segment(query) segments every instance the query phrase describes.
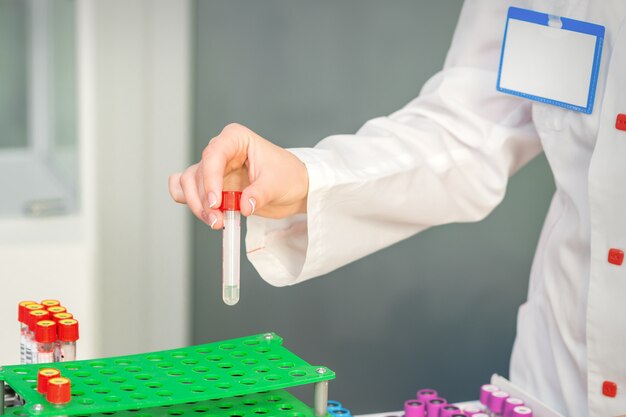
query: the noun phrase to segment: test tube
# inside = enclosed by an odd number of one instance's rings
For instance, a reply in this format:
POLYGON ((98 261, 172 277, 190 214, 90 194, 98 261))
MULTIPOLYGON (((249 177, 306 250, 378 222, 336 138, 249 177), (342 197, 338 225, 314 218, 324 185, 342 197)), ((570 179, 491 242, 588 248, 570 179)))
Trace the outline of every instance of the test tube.
POLYGON ((55 350, 55 362, 67 362, 76 360, 76 343, 79 338, 79 324, 77 320, 73 319, 66 319, 58 321, 57 334, 57 342, 55 350))
POLYGON ((226 304, 231 306, 238 303, 240 294, 240 222, 240 206, 241 192, 237 191, 223 191, 222 196, 222 203, 219 209, 223 211, 224 218, 223 237, 223 260, 222 264, 223 280, 223 300, 226 304))
POLYGON ((71 401, 71 383, 68 378, 60 377, 52 378, 48 381, 48 387, 46 395, 46 399, 49 403, 59 405, 65 404, 71 401))
MULTIPOLYGON (((36 323, 42 320, 47 320, 50 318, 50 314, 48 311, 39 309, 41 310, 33 310, 29 312, 27 316, 28 330, 26 337, 25 350, 25 364, 31 364, 36 363, 37 355, 37 348, 35 340, 36 323)), ((28 309, 33 308, 34 305, 27 306, 28 309)))
POLYGON ((60 377, 61 375, 59 370, 52 368, 43 368, 38 371, 37 386, 37 391, 42 394, 46 394, 48 389, 48 384, 49 380, 53 378, 60 377))
POLYGON ((39 364, 50 363, 54 362, 55 343, 57 338, 57 323, 51 320, 41 320, 36 323, 35 337, 37 357, 35 363, 39 364))
POLYGON ((491 393, 491 395, 488 400, 488 407, 491 412, 492 417, 500 417, 502 416, 505 400, 510 397, 509 393, 501 390, 498 390, 491 393))
POLYGON ((23 301, 18 304, 18 320, 20 324, 20 363, 23 364, 25 363, 25 347, 26 339, 28 328, 26 321, 26 315, 28 311, 26 308, 27 305, 36 304, 36 302, 32 301, 23 301))

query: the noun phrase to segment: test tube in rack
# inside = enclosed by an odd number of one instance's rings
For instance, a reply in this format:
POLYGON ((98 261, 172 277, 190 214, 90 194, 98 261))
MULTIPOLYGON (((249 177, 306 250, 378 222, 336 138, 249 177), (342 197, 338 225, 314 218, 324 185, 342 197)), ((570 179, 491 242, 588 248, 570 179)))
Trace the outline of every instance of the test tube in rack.
POLYGON ((38 373, 37 380, 37 391, 41 394, 47 394, 48 384, 49 380, 53 378, 60 377, 61 375, 59 370, 52 368, 41 368, 38 373))
MULTIPOLYGON (((48 311, 39 309, 41 310, 35 310, 29 311, 27 317, 28 331, 26 339, 25 350, 25 364, 31 364, 36 363, 37 355, 37 348, 35 340, 35 336, 36 326, 39 321, 45 320, 49 320, 50 314, 48 311)), ((26 308, 31 308, 35 305, 30 305, 26 308)))
POLYGON ((240 258, 241 220, 240 207, 241 191, 223 191, 222 196, 222 203, 219 209, 223 211, 224 219, 222 252, 223 296, 223 300, 226 304, 231 306, 238 303, 240 295, 240 258))
POLYGON ((41 364, 54 362, 55 343, 57 338, 57 323, 51 320, 41 320, 36 323, 35 335, 36 355, 36 363, 41 364))
POLYGON ((77 320, 73 319, 58 320, 57 335, 57 342, 55 350, 55 362, 67 362, 76 360, 76 349, 77 341, 79 338, 79 324, 77 320))
POLYGON ((26 320, 26 316, 29 310, 26 309, 26 306, 37 303, 33 301, 23 301, 18 304, 18 320, 20 324, 20 363, 23 364, 25 363, 25 348, 27 337, 28 330, 28 326, 26 320))
POLYGON ((62 377, 56 377, 48 380, 48 384, 46 396, 46 400, 51 404, 60 405, 70 402, 71 398, 71 382, 68 378, 62 377))

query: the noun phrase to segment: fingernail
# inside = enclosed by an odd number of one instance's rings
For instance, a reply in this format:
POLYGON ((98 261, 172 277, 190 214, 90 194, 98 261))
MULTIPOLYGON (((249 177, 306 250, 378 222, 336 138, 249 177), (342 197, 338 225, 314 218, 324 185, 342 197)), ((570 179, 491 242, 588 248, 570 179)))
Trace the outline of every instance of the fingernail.
POLYGON ((217 221, 218 220, 216 215, 214 214, 210 214, 209 217, 210 226, 213 230, 215 224, 217 221))
POLYGON ((209 192, 208 195, 208 199, 209 207, 212 208, 216 205, 217 201, 216 195, 212 192, 209 192))
POLYGON ((249 198, 249 202, 252 208, 250 215, 254 214, 256 204, 256 200, 253 198, 249 198))
POLYGON ((206 222, 208 222, 208 217, 205 211, 202 211, 201 213, 202 219, 206 222))

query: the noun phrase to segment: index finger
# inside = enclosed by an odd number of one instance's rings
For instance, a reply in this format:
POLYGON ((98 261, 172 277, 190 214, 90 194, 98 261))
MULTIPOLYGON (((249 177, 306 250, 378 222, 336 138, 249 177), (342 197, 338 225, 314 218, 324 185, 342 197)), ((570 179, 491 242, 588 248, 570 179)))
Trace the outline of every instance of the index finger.
POLYGON ((220 207, 223 188, 224 178, 228 164, 232 161, 236 160, 240 156, 242 147, 238 136, 229 125, 219 135, 212 139, 204 150, 202 156, 202 174, 204 182, 204 188, 210 208, 215 209, 220 207))

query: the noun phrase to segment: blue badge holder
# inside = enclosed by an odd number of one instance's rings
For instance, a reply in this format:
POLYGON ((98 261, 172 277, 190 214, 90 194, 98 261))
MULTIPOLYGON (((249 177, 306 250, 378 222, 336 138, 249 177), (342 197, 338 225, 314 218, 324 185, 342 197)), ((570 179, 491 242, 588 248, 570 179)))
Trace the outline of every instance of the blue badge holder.
POLYGON ((510 7, 508 12, 498 73, 497 90, 506 93, 588 114, 592 113, 600 64, 605 28, 597 24, 566 18, 514 7, 510 7), (569 81, 572 85, 566 86, 569 81))

